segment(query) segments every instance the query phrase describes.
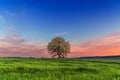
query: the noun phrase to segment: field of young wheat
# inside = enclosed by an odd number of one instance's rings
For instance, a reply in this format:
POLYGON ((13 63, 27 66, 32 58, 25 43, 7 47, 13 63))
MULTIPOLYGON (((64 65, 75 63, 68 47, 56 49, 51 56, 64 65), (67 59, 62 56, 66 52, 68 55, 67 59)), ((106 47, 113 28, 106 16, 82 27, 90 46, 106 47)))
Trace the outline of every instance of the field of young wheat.
POLYGON ((95 61, 90 60, 72 59, 42 59, 24 58, 0 58, 0 80, 120 80, 120 62, 100 61, 99 60, 95 61))

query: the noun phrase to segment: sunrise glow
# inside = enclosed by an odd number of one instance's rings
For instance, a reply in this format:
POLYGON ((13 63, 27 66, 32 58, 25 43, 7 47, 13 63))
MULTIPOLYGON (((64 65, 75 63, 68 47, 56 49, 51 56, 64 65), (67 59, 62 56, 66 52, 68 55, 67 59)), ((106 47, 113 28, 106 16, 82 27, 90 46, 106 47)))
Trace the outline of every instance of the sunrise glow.
POLYGON ((67 57, 72 57, 93 56, 103 56, 120 55, 120 2, 117 0, 116 2, 113 0, 77 0, 73 1, 63 0, 58 1, 58 0, 27 0, 1 0, 0 3, 0 57, 50 57, 52 56, 48 54, 46 46, 47 46, 49 41, 53 38, 57 36, 60 36, 64 38, 71 43, 71 53, 67 55, 69 56, 67 57))

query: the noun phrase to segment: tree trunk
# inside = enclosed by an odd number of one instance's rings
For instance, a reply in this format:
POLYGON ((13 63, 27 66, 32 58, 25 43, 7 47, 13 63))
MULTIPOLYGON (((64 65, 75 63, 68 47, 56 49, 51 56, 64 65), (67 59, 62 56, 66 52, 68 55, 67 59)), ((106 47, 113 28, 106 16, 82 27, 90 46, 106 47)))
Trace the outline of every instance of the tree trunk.
POLYGON ((58 55, 58 58, 62 58, 60 52, 58 55))

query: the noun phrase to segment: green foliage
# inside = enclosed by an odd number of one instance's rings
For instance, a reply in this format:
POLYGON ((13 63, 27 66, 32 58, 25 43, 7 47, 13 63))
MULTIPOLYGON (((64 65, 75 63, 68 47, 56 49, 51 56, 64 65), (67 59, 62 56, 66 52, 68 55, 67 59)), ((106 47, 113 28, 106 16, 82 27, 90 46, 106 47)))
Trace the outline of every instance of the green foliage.
POLYGON ((58 37, 54 37, 56 38, 52 39, 51 43, 50 41, 47 47, 48 51, 48 54, 49 52, 52 56, 53 54, 53 58, 56 56, 58 56, 58 58, 65 58, 63 57, 67 56, 68 53, 70 53, 70 46, 69 42, 66 42, 64 38, 58 37))
POLYGON ((0 58, 0 80, 120 80, 120 61, 119 63, 117 59, 117 62, 111 61, 113 62, 108 61, 110 62, 103 60, 105 61, 97 61, 88 60, 72 59, 60 59, 62 60, 56 59, 39 59, 27 58, 29 59, 23 58, 0 58))

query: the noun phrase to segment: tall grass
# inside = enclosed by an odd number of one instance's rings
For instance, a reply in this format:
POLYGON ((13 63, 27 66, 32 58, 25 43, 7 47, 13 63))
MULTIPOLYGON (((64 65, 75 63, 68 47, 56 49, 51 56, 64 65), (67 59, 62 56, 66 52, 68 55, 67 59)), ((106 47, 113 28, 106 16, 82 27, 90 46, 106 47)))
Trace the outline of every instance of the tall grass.
POLYGON ((36 59, 28 58, 30 59, 22 58, 0 58, 0 80, 120 80, 120 66, 119 62, 114 62, 96 61, 89 60, 71 59, 36 59))

